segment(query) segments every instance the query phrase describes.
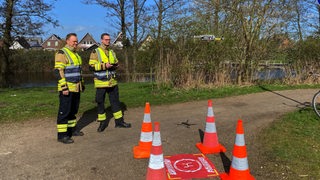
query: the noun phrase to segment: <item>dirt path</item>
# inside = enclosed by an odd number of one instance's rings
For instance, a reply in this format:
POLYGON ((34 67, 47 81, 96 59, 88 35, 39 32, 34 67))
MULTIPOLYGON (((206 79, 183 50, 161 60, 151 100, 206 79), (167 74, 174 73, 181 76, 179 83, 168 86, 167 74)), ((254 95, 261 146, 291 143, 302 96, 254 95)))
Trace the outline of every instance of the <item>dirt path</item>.
MULTIPOLYGON (((0 124, 0 179, 8 180, 15 179, 77 179, 140 180, 144 179, 148 165, 148 159, 133 159, 132 149, 139 141, 141 125, 144 113, 144 107, 125 110, 125 120, 134 124, 132 129, 116 129, 112 120, 104 133, 96 133, 98 125, 95 121, 91 122, 95 116, 95 111, 90 111, 83 114, 89 124, 81 130, 86 134, 82 137, 75 137, 75 143, 70 145, 60 144, 56 140, 55 118, 46 118, 13 124, 0 124)), ((227 148, 226 157, 231 158, 234 143, 236 122, 240 118, 244 121, 245 135, 250 171, 258 179, 266 179, 261 167, 264 163, 259 161, 259 149, 256 145, 256 136, 260 130, 283 114, 303 106, 306 102, 310 102, 313 95, 317 90, 312 88, 305 90, 296 90, 268 92, 218 99, 213 99, 213 107, 215 115, 219 142, 227 148)), ((200 153, 194 144, 200 142, 199 129, 204 129, 207 112, 207 101, 198 101, 165 106, 153 106, 151 101, 151 120, 160 122, 160 130, 164 155, 172 155, 185 153, 189 154, 200 153), (187 121, 191 124, 190 128, 177 124, 187 121)), ((225 171, 220 155, 206 155, 214 163, 219 172, 225 171)))

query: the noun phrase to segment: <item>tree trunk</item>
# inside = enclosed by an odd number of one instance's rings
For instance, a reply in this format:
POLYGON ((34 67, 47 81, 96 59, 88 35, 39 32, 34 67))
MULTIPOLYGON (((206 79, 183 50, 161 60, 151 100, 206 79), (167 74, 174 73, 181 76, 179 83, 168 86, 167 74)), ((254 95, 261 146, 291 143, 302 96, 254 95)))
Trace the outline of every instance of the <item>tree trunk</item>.
POLYGON ((163 13, 162 15, 163 11, 163 4, 162 0, 159 0, 158 5, 158 20, 157 18, 158 22, 157 38, 158 42, 161 38, 162 36, 162 29, 163 17, 163 13))
POLYGON ((138 0, 135 0, 133 1, 134 5, 134 18, 133 41, 133 56, 132 73, 132 79, 135 83, 136 79, 136 73, 137 55, 137 46, 138 30, 139 14, 138 0))
POLYGON ((6 3, 5 8, 6 6, 5 13, 5 27, 3 37, 3 47, 1 48, 0 65, 0 86, 1 88, 8 87, 9 85, 8 79, 9 69, 10 49, 9 48, 11 44, 12 40, 11 35, 12 26, 13 10, 14 3, 13 0, 6 0, 6 3))
POLYGON ((320 35, 320 3, 317 7, 318 11, 318 32, 320 35))
POLYGON ((9 65, 8 60, 9 57, 8 56, 9 52, 5 50, 4 46, 2 49, 1 47, 0 62, 0 69, 1 67, 0 72, 1 70, 0 75, 0 88, 5 88, 9 86, 8 77, 8 63, 9 65))
POLYGON ((125 0, 121 0, 119 1, 120 7, 120 15, 121 27, 121 31, 123 36, 123 40, 125 61, 125 68, 124 66, 125 72, 126 82, 128 82, 130 78, 129 70, 129 66, 128 49, 128 43, 126 33, 126 25, 125 21, 126 17, 125 10, 125 0))
POLYGON ((213 33, 216 35, 218 34, 219 28, 219 20, 220 4, 220 0, 215 0, 214 5, 215 6, 214 13, 214 21, 213 25, 214 25, 213 29, 213 33))
POLYGON ((297 27, 299 40, 302 41, 303 39, 302 35, 301 20, 301 13, 299 7, 298 1, 296 1, 295 4, 296 17, 297 19, 296 18, 297 22, 297 27))
POLYGON ((125 72, 126 82, 129 82, 130 80, 129 64, 128 49, 127 47, 126 47, 124 47, 124 51, 125 61, 125 72))

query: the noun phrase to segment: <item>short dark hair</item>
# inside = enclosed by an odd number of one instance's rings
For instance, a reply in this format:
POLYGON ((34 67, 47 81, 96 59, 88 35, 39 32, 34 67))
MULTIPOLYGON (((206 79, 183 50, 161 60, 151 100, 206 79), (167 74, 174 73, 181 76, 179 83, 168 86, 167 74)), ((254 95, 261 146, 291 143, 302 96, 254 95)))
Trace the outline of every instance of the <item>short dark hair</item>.
POLYGON ((67 40, 72 36, 78 37, 77 36, 77 34, 75 33, 70 33, 66 35, 66 40, 67 40))
POLYGON ((111 35, 107 33, 103 33, 101 34, 101 38, 102 40, 104 36, 109 36, 111 35))

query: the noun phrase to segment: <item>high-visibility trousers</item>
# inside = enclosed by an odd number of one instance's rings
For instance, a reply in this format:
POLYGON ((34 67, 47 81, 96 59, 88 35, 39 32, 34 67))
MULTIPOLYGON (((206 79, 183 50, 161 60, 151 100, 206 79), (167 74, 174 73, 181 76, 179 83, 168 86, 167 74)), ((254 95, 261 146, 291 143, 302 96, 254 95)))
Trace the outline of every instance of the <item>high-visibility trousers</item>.
POLYGON ((62 138, 66 136, 72 136, 72 132, 76 125, 76 115, 78 112, 80 101, 80 93, 78 92, 69 92, 69 95, 63 95, 61 91, 59 93, 59 108, 58 112, 57 121, 58 139, 62 138))
POLYGON ((111 106, 111 110, 115 119, 121 119, 123 116, 121 109, 119 98, 119 94, 118 85, 115 85, 117 86, 102 88, 97 88, 96 91, 97 112, 98 114, 98 121, 102 121, 106 120, 107 116, 106 117, 105 102, 106 94, 108 94, 109 100, 111 106))

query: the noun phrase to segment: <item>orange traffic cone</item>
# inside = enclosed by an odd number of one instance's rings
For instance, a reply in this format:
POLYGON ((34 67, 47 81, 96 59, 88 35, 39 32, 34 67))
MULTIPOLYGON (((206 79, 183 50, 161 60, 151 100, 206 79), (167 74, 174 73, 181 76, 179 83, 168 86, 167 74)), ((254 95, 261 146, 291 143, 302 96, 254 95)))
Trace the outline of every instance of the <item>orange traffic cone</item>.
POLYGON ((229 174, 224 173, 219 175, 222 180, 252 180, 256 179, 250 174, 250 171, 248 165, 247 154, 246 149, 244 136, 244 132, 242 120, 238 120, 238 122, 236 130, 236 136, 235 143, 233 151, 232 161, 230 169, 229 174))
POLYGON ((219 145, 217 133, 216 131, 215 120, 213 112, 212 104, 212 100, 208 100, 208 111, 206 121, 205 132, 203 140, 203 143, 197 143, 196 146, 203 154, 211 154, 215 153, 226 152, 226 148, 220 144, 219 145))
POLYGON ((152 144, 152 126, 150 114, 150 106, 149 102, 146 102, 145 106, 143 123, 142 124, 140 138, 139 145, 134 147, 133 150, 134 158, 149 158, 152 144))
POLYGON ((160 126, 159 122, 155 122, 154 125, 154 129, 152 145, 150 158, 149 159, 149 163, 146 178, 146 180, 165 180, 167 179, 166 172, 164 166, 164 159, 162 149, 160 133, 160 126))

